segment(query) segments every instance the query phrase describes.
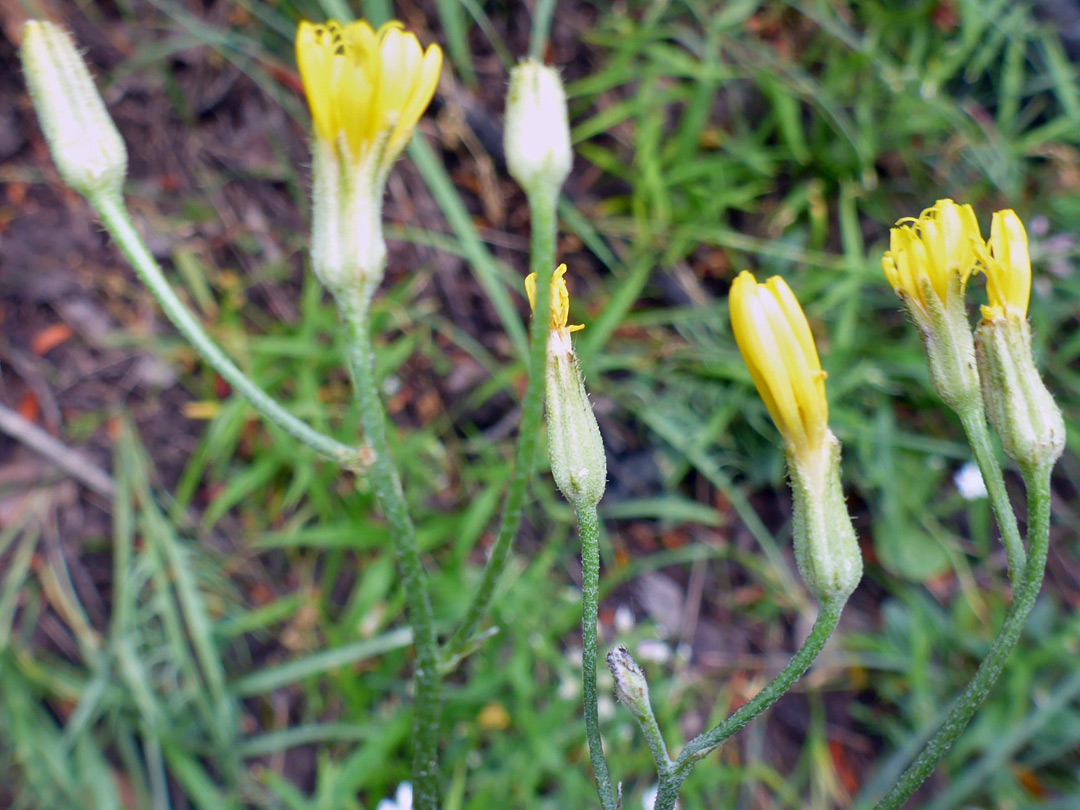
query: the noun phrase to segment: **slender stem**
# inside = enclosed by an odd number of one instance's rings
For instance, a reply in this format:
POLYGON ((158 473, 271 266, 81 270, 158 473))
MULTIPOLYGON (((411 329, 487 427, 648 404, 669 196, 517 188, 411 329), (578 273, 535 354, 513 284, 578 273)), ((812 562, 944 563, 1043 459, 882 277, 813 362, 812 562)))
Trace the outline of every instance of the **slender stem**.
POLYGON ((95 208, 106 228, 176 328, 214 369, 265 418, 308 447, 344 467, 360 469, 363 453, 357 448, 348 446, 316 430, 287 411, 240 370, 211 339, 169 285, 160 268, 135 228, 121 199, 111 194, 97 194, 90 198, 91 205, 95 208))
POLYGON ((414 528, 404 496, 399 476, 389 453, 384 412, 377 390, 373 353, 367 309, 363 303, 339 299, 339 308, 349 331, 349 361, 366 441, 374 454, 368 476, 373 486, 379 504, 388 522, 407 599, 408 615, 416 648, 415 697, 412 771, 415 807, 419 810, 435 810, 439 800, 438 736, 441 708, 441 678, 438 665, 438 647, 426 576, 423 570, 414 528))
POLYGON ((674 764, 669 755, 667 747, 651 706, 651 702, 646 701, 643 716, 638 721, 657 768, 658 777, 662 780, 668 776, 674 764))
POLYGON ((1045 465, 1037 469, 1024 471, 1029 510, 1028 543, 1030 552, 1018 592, 1003 625, 988 654, 950 711, 945 721, 904 774, 876 806, 874 810, 897 810, 925 780, 966 727, 998 678, 1007 659, 1018 641, 1041 587, 1046 564, 1049 536, 1050 502, 1049 482, 1051 466, 1045 465))
POLYGON ((616 802, 605 758, 599 725, 597 701, 597 629, 599 586, 599 522, 595 504, 575 506, 582 548, 582 599, 583 603, 582 626, 582 673, 585 723, 590 757, 603 810, 615 810, 616 802))
POLYGON ((794 683, 803 675, 821 651, 838 624, 844 601, 839 600, 823 604, 813 627, 803 645, 779 674, 756 694, 754 698, 720 724, 690 741, 677 758, 667 778, 661 778, 655 805, 656 810, 671 810, 677 800, 679 788, 696 762, 704 757, 766 710, 789 690, 794 683))
POLYGON ((1026 554, 1013 508, 1008 496, 1001 466, 992 446, 983 408, 979 405, 964 409, 958 412, 960 418, 987 490, 1006 552, 1010 581, 1014 587, 1019 585, 1025 569, 1026 554))
MULTIPOLYGON (((511 480, 507 492, 494 544, 479 585, 461 623, 442 649, 442 664, 445 671, 451 669, 471 650, 478 629, 489 609, 500 577, 506 566, 519 525, 525 494, 535 466, 535 452, 540 430, 544 389, 546 355, 550 318, 533 317, 530 328, 529 375, 511 480)), ((543 313, 550 309, 550 283, 555 263, 556 237, 556 199, 554 194, 529 194, 531 218, 531 271, 537 274, 536 311, 543 313)))

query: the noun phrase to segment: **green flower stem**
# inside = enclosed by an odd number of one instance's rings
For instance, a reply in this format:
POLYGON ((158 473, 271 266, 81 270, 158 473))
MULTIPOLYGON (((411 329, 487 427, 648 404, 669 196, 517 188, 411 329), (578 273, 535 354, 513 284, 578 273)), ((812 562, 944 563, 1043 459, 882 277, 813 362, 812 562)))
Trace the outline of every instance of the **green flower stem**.
POLYGON ((172 323, 210 365, 265 418, 308 447, 345 468, 361 469, 362 452, 357 448, 348 446, 318 431, 288 412, 241 371, 211 339, 169 285, 160 268, 135 228, 121 199, 111 194, 98 194, 90 197, 89 201, 101 218, 104 225, 172 323))
POLYGON ((1023 471, 1027 490, 1029 515, 1028 536, 1029 554, 1021 583, 1004 623, 988 654, 936 733, 927 743, 919 755, 881 801, 875 806, 875 810, 896 810, 918 789, 966 727, 1000 675, 1006 661, 1019 639, 1042 585, 1048 551, 1050 511, 1050 465, 1023 471))
POLYGON ((958 413, 987 490, 1006 552, 1010 581, 1014 587, 1018 586, 1024 571, 1026 554, 1014 512, 1006 490, 1002 469, 992 446, 982 404, 958 411, 958 413))
POLYGON ((441 677, 438 664, 438 646, 425 572, 422 567, 419 548, 398 473, 390 456, 386 433, 385 414, 378 394, 367 306, 362 301, 350 301, 343 297, 338 300, 339 309, 348 329, 350 350, 349 360, 365 438, 374 455, 368 475, 381 509, 387 519, 407 600, 408 616, 416 649, 414 726, 412 775, 414 792, 414 806, 419 810, 435 810, 439 802, 438 736, 441 708, 441 677))
POLYGON ((816 622, 803 645, 779 674, 755 695, 753 699, 717 726, 690 741, 677 758, 667 778, 661 778, 655 806, 656 810, 672 810, 680 788, 695 763, 704 757, 770 707, 791 688, 794 683, 802 676, 819 654, 836 628, 845 602, 838 600, 821 606, 816 622))
MULTIPOLYGON (((500 577, 506 566, 519 525, 525 494, 535 466, 535 456, 543 408, 546 355, 550 318, 533 317, 530 328, 529 374, 511 480, 507 492, 495 540, 480 583, 460 625, 444 646, 441 658, 444 671, 452 670, 464 655, 468 654, 476 643, 476 634, 490 607, 500 577)), ((550 283, 555 263, 556 241, 556 195, 548 193, 529 193, 532 237, 530 269, 537 274, 536 311, 542 313, 550 310, 550 283)))
POLYGON ((650 702, 646 700, 644 717, 639 720, 639 724, 656 765, 657 773, 660 780, 667 778, 674 766, 674 762, 670 758, 664 738, 657 722, 650 702))
POLYGON ((582 626, 582 674, 585 722, 590 757, 603 810, 614 810, 617 806, 605 757, 599 725, 597 701, 597 631, 599 584, 599 522, 595 504, 575 506, 582 548, 582 599, 583 603, 582 626))

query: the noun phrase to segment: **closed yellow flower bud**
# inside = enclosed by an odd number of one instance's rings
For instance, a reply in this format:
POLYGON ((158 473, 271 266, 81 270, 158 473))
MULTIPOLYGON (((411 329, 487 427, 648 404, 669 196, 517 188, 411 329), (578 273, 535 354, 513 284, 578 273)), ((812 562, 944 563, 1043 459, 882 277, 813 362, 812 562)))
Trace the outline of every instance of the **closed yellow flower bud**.
POLYGON ((1012 319, 1026 319, 1031 287, 1031 268, 1026 231, 1022 223, 1012 209, 995 212, 992 219, 991 235, 986 249, 979 250, 982 269, 986 276, 989 305, 981 308, 984 319, 988 321, 999 315, 1005 315, 1012 319))
POLYGON ((840 443, 829 429, 825 377, 804 312, 787 284, 777 276, 759 285, 751 274, 744 271, 734 280, 729 297, 730 318, 737 343, 759 393, 785 441, 794 506, 793 536, 796 559, 806 586, 823 603, 842 604, 859 583, 862 573, 861 554, 846 506, 840 476, 840 443))
POLYGON ((828 427, 828 408, 825 390, 825 377, 805 315, 790 289, 781 277, 775 276, 760 285, 748 271, 742 271, 731 286, 729 301, 731 322, 737 344, 759 393, 791 452, 805 459, 820 457, 828 427))
POLYGON ((989 244, 979 252, 983 271, 986 275, 989 304, 981 308, 983 318, 976 331, 975 344, 980 373, 982 395, 988 419, 999 435, 1005 453, 1027 471, 1053 465, 1063 452, 1066 436, 1062 413, 1041 378, 1035 365, 1027 316, 1031 285, 1031 268, 1026 231, 1021 221, 1011 209, 994 213, 989 244))

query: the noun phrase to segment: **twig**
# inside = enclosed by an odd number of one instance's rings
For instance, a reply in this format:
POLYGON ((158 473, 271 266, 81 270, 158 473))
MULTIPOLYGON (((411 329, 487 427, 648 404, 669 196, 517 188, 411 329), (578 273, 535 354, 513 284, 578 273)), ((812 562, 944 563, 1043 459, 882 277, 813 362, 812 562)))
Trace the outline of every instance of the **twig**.
POLYGON ((0 430, 38 453, 95 492, 110 499, 115 491, 115 483, 110 475, 95 465, 79 452, 69 447, 14 411, 0 404, 0 430))

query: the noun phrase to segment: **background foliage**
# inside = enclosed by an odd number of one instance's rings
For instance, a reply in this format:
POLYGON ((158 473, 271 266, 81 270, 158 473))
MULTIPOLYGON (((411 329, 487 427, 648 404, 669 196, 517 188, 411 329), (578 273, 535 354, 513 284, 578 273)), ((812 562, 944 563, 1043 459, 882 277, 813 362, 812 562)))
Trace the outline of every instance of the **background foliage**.
MULTIPOLYGON (((1036 277, 1031 313, 1038 355, 1069 422, 1070 446, 1058 469, 1049 577, 1025 640, 982 713, 923 792, 920 807, 1077 807, 1080 716, 1077 476, 1080 133, 1079 41, 1067 38, 1071 4, 987 0, 587 3, 557 2, 546 56, 567 77, 578 161, 562 202, 561 257, 571 266, 572 320, 588 324, 578 343, 609 451, 602 644, 623 643, 646 658, 661 726, 675 744, 748 699, 806 632, 808 601, 791 560, 782 452, 730 337, 724 294, 738 269, 785 276, 805 304, 828 372, 833 427, 845 445, 845 477, 868 565, 835 644, 795 693, 696 771, 684 791, 685 807, 865 807, 898 772, 984 653, 1008 603, 1004 563, 985 501, 964 501, 951 478, 968 456, 958 425, 931 395, 920 349, 879 269, 889 225, 945 196, 974 203, 985 228, 994 209, 1013 206, 1029 226, 1036 277)), ((19 10, 3 12, 5 196, 0 209, 1 399, 113 467, 113 499, 77 492, 6 438, 0 473, 0 802, 16 808, 371 808, 407 776, 409 638, 386 532, 369 496, 264 424, 180 343, 51 169, 15 67, 19 10)), ((133 154, 129 200, 177 285, 240 365, 299 414, 347 439, 356 435, 334 311, 306 267, 306 116, 290 49, 299 18, 394 15, 448 52, 448 68, 434 108, 389 186, 390 272, 376 306, 380 374, 440 616, 459 616, 476 581, 508 471, 523 377, 524 203, 500 164, 500 115, 507 65, 528 50, 530 12, 518 4, 444 0, 418 4, 332 0, 120 0, 107 4, 21 1, 27 14, 51 14, 77 32, 133 154)), ((449 686, 445 716, 446 808, 594 806, 580 711, 576 542, 568 509, 541 475, 492 621, 499 629, 449 686)), ((613 772, 634 806, 652 780, 650 758, 627 713, 609 704, 603 719, 613 772)))

